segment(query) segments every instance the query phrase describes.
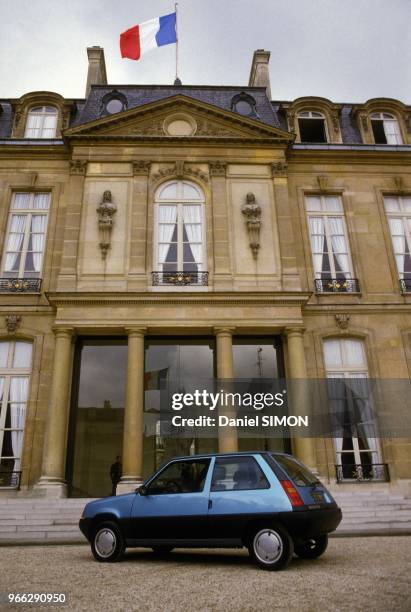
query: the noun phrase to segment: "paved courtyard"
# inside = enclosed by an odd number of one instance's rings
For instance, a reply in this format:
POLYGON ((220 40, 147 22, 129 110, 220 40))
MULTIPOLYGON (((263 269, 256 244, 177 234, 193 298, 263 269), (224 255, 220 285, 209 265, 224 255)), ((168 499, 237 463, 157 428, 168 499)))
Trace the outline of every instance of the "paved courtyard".
MULTIPOLYGON (((92 559, 89 547, 84 545, 1 547, 0 592, 39 592, 66 593, 68 602, 64 607, 71 610, 189 612, 212 611, 248 611, 252 612, 277 610, 306 612, 329 611, 411 611, 411 536, 405 537, 333 538, 324 557, 316 561, 294 559, 285 572, 265 572, 250 565, 246 551, 213 550, 175 551, 168 558, 156 559, 150 551, 139 549, 129 551, 123 562, 116 564, 99 564, 92 559)), ((34 608, 27 605, 2 605, 1 609, 13 610, 34 608)), ((43 610, 54 610, 59 608, 48 604, 43 610)))

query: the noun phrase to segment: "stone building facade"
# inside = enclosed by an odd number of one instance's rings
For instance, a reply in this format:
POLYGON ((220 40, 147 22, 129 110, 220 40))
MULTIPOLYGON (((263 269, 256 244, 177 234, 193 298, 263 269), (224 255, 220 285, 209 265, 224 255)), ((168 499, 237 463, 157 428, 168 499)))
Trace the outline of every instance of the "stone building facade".
MULTIPOLYGON (((390 98, 373 99, 363 104, 334 103, 319 96, 272 102, 268 72, 269 51, 255 51, 248 87, 108 85, 102 48, 88 48, 89 66, 85 99, 65 99, 53 92, 31 92, 18 99, 0 99, 0 240, 2 251, 0 286, 1 478, 0 495, 94 496, 110 493, 110 466, 120 455, 123 475, 117 490, 130 490, 166 456, 190 450, 247 450, 247 441, 231 436, 199 442, 189 449, 182 443, 169 446, 158 436, 145 436, 145 416, 155 413, 160 378, 171 369, 174 376, 258 377, 321 378, 329 376, 409 379, 411 370, 411 107, 390 98)), ((390 486, 411 493, 411 443, 409 439, 367 439, 354 432, 345 438, 276 440, 273 447, 292 451, 325 478, 335 483, 335 465, 339 465, 338 481, 351 483, 390 479, 390 486)))

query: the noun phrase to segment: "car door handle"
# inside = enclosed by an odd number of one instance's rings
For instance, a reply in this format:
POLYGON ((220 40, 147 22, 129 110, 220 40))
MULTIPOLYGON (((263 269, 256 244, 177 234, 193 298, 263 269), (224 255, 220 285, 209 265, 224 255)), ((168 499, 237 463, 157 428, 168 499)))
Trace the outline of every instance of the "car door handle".
POLYGON ((210 498, 208 501, 208 509, 210 510, 212 507, 212 501, 210 498))

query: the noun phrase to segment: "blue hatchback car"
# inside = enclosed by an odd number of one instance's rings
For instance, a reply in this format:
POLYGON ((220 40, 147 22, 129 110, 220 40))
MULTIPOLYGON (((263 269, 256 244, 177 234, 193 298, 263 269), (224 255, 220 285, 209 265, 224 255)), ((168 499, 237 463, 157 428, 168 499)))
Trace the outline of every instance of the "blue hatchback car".
POLYGON ((261 568, 277 571, 287 566, 294 553, 303 558, 317 558, 327 549, 328 533, 337 528, 342 518, 341 511, 327 490, 313 473, 291 455, 272 452, 241 452, 243 453, 199 455, 175 458, 162 467, 133 493, 92 501, 86 505, 79 523, 81 531, 90 542, 93 555, 100 562, 111 562, 119 560, 127 547, 147 547, 159 554, 166 554, 176 547, 214 547, 228 548, 247 547, 251 557, 261 568))

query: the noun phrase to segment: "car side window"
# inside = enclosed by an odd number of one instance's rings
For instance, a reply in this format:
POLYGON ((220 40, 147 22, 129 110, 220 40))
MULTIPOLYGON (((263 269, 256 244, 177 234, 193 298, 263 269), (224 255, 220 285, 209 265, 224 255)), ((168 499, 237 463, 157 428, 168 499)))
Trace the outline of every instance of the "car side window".
POLYGON ((201 492, 204 487, 205 481, 210 463, 210 459, 198 459, 196 460, 186 460, 173 462, 164 468, 157 477, 148 484, 147 491, 148 495, 157 494, 190 493, 201 492))
POLYGON ((211 487, 211 491, 247 490, 262 489, 266 489, 270 487, 269 483, 257 461, 251 456, 241 456, 235 458, 225 457, 217 458, 215 463, 211 487))

